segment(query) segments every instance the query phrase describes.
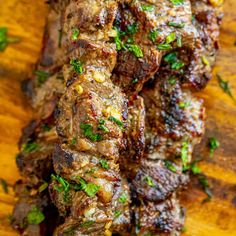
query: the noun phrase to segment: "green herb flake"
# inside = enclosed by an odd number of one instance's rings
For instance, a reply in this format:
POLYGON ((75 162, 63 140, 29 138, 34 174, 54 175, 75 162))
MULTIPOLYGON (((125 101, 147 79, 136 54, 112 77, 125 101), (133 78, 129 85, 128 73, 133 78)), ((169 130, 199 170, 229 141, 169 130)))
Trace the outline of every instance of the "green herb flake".
POLYGON ((120 211, 115 211, 114 216, 116 218, 117 218, 123 213, 120 211))
POLYGON ((3 179, 1 178, 0 180, 3 191, 5 194, 8 194, 8 186, 7 182, 3 179))
POLYGON ((70 61, 70 65, 73 66, 74 71, 79 74, 82 74, 83 72, 83 63, 76 59, 71 59, 70 61))
POLYGON ((46 190, 48 186, 48 184, 49 183, 45 182, 39 187, 38 192, 40 193, 46 190))
POLYGON ((119 203, 125 204, 127 201, 127 195, 124 193, 123 193, 118 200, 119 203))
POLYGON ((176 6, 181 5, 183 4, 184 0, 170 0, 171 3, 176 6))
POLYGON ((74 146, 76 145, 77 141, 77 137, 74 137, 71 142, 71 145, 74 146))
POLYGON ((145 176, 143 180, 151 187, 155 187, 155 185, 152 178, 149 176, 145 176))
POLYGON ((179 71, 177 70, 179 70, 185 66, 185 63, 179 60, 175 61, 171 66, 171 69, 179 71))
POLYGON ((100 188, 100 186, 96 186, 98 185, 92 183, 88 183, 83 179, 79 177, 80 178, 78 178, 81 185, 81 190, 84 190, 86 194, 90 197, 94 197, 96 195, 100 188))
POLYGON ((72 35, 71 39, 74 41, 76 41, 77 40, 80 33, 79 29, 75 28, 74 30, 73 28, 72 35))
POLYGON ((168 26, 169 26, 177 28, 184 28, 185 24, 184 23, 170 22, 169 21, 168 26))
POLYGON ((188 142, 184 142, 182 143, 181 154, 181 158, 183 166, 184 167, 186 167, 188 163, 189 159, 188 154, 188 147, 189 143, 188 142))
POLYGON ((8 36, 8 29, 5 27, 0 27, 0 50, 1 52, 5 50, 7 47, 9 43, 16 43, 20 42, 20 39, 17 37, 8 36))
POLYGON ((203 203, 208 201, 211 200, 212 196, 213 198, 213 194, 210 188, 210 185, 206 177, 207 176, 201 175, 198 177, 199 182, 202 187, 204 191, 207 195, 207 198, 203 200, 203 203))
POLYGON ((43 124, 41 127, 44 132, 48 132, 53 128, 51 127, 47 124, 43 124))
POLYGON ((99 134, 95 134, 93 131, 93 126, 90 124, 81 123, 80 126, 80 128, 83 132, 84 136, 92 141, 97 142, 95 141, 100 141, 102 138, 103 137, 99 134))
POLYGON ((114 28, 116 31, 116 37, 114 37, 114 40, 116 45, 116 49, 119 51, 123 49, 124 47, 124 46, 121 40, 121 33, 117 27, 114 27, 114 28))
POLYGON ((98 130, 102 130, 104 133, 108 133, 111 131, 104 125, 98 125, 97 129, 98 127, 98 130))
POLYGON ((84 227, 82 228, 87 227, 88 227, 94 224, 95 222, 96 221, 88 220, 90 221, 86 221, 80 224, 80 227, 84 227))
POLYGON ((138 32, 138 24, 136 23, 132 23, 134 24, 128 25, 126 27, 127 30, 126 31, 127 33, 132 35, 138 32))
POLYGON ((38 144, 35 142, 30 141, 27 143, 22 145, 22 151, 28 153, 30 153, 38 149, 39 148, 39 144, 38 144))
POLYGON ((39 85, 41 85, 46 82, 51 75, 52 74, 46 71, 39 70, 35 70, 34 73, 36 75, 36 79, 37 79, 39 85))
POLYGON ((34 205, 28 213, 27 216, 27 220, 30 225, 37 225, 44 221, 45 217, 44 215, 38 207, 34 205))
POLYGON ((212 158, 216 149, 219 148, 220 144, 218 140, 214 137, 210 137, 212 138, 209 138, 209 142, 210 154, 211 159, 212 158))
POLYGON ((177 173, 177 170, 175 166, 174 167, 173 163, 169 162, 171 161, 165 160, 164 163, 166 168, 175 173, 176 171, 177 173))
POLYGON ((175 76, 170 76, 168 80, 168 83, 171 85, 175 85, 177 81, 175 76))
POLYGON ((143 53, 141 47, 137 45, 133 44, 128 44, 126 45, 128 49, 128 50, 134 54, 137 58, 142 58, 143 57, 143 53))
POLYGON ((177 45, 179 48, 182 47, 182 36, 177 36, 177 45))
POLYGON ((179 104, 179 108, 184 109, 190 106, 191 105, 190 101, 186 102, 180 102, 179 104))
POLYGON ((176 52, 172 52, 167 54, 166 54, 163 59, 164 61, 171 64, 175 62, 177 59, 177 53, 176 52))
POLYGON ((236 101, 231 91, 231 89, 228 81, 224 81, 219 74, 217 74, 217 78, 220 88, 228 95, 236 102, 236 101))
POLYGON ((166 37, 165 42, 167 44, 169 44, 175 41, 176 39, 176 34, 177 33, 173 32, 171 33, 166 37))
POLYGON ((121 128, 123 128, 123 123, 119 120, 116 118, 112 116, 111 116, 107 119, 112 122, 113 122, 119 126, 121 128))
POLYGON ((172 46, 171 45, 166 43, 161 43, 163 44, 158 44, 157 47, 159 50, 168 50, 172 49, 172 46))
POLYGON ((106 160, 102 159, 100 160, 99 161, 99 162, 102 168, 106 169, 107 170, 110 168, 108 162, 106 160))
POLYGON ((143 11, 151 12, 155 10, 155 6, 153 5, 145 5, 143 4, 142 3, 141 8, 143 11))
POLYGON ((154 43, 155 43, 158 35, 159 35, 159 31, 157 30, 151 30, 148 35, 149 39, 154 43))
POLYGON ((202 170, 198 167, 196 163, 192 163, 190 166, 190 168, 191 172, 195 175, 203 173, 202 172, 202 170))

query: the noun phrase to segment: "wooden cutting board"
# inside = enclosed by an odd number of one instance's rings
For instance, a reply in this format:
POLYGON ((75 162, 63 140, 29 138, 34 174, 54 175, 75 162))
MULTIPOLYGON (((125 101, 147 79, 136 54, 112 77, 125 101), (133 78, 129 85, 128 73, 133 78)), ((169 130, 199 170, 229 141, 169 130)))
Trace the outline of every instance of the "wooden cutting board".
MULTIPOLYGON (((224 10, 225 14, 221 32, 221 50, 219 54, 217 64, 214 71, 214 76, 206 89, 200 93, 195 95, 204 99, 207 110, 207 130, 204 138, 202 144, 197 147, 195 151, 195 156, 205 160, 199 165, 203 171, 208 177, 214 196, 211 201, 202 205, 202 200, 206 197, 197 182, 193 179, 188 189, 184 192, 182 201, 187 210, 186 231, 183 235, 194 236, 236 236, 236 104, 229 96, 222 92, 217 82, 215 75, 217 73, 221 75, 223 79, 229 81, 233 92, 236 97, 236 47, 234 43, 236 39, 236 0, 225 0, 224 10), (216 151, 213 159, 209 158, 209 151, 207 147, 207 139, 212 136, 216 137, 220 142, 220 148, 216 151)), ((9 215, 11 214, 15 200, 12 188, 15 181, 20 177, 15 164, 15 157, 17 153, 17 143, 21 134, 21 130, 31 118, 31 111, 23 97, 23 95, 20 90, 20 82, 31 75, 35 63, 39 55, 40 51, 47 8, 43 0, 0 0, 0 27, 4 26, 8 27, 11 35, 15 35, 21 37, 21 43, 10 45, 4 53, 0 53, 0 177, 6 180, 9 186, 9 193, 6 195, 0 187, 0 236, 10 236, 17 235, 11 228, 9 224, 9 215)))

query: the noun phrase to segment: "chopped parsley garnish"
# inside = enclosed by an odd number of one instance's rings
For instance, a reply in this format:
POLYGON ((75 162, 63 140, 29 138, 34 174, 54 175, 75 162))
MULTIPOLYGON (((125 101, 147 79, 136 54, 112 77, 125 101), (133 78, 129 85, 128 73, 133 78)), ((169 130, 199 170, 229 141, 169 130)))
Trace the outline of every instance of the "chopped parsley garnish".
POLYGON ((173 163, 167 160, 165 160, 164 163, 165 163, 165 167, 171 171, 175 173, 177 170, 175 166, 174 167, 173 163))
POLYGON ((204 202, 202 203, 209 201, 213 196, 213 194, 211 190, 210 189, 210 185, 206 177, 207 176, 201 175, 200 175, 198 179, 199 179, 199 183, 200 183, 204 191, 207 195, 208 197, 202 201, 204 202))
POLYGON ((168 80, 168 83, 171 85, 175 85, 176 83, 176 77, 174 76, 170 76, 168 80))
POLYGON ((174 3, 172 4, 176 6, 181 5, 183 4, 184 0, 170 0, 170 2, 174 3))
POLYGON ((72 36, 72 40, 75 41, 77 40, 80 33, 79 29, 75 28, 74 30, 73 28, 72 36))
POLYGON ((38 149, 39 148, 39 144, 35 143, 36 142, 29 141, 29 142, 23 145, 22 148, 23 152, 30 153, 38 149))
POLYGON ((100 186, 96 186, 98 185, 92 183, 88 183, 83 179, 79 177, 79 182, 81 186, 81 190, 85 190, 83 191, 90 197, 94 197, 96 195, 100 188, 100 186))
POLYGON ((152 178, 149 176, 145 176, 143 180, 151 187, 155 187, 155 185, 152 178))
POLYGON ((106 160, 102 159, 100 160, 99 161, 99 162, 102 168, 106 169, 107 170, 110 168, 108 162, 106 160))
POLYGON ((4 51, 7 47, 9 43, 17 43, 21 40, 17 37, 12 37, 7 35, 8 31, 9 30, 5 27, 0 27, 0 51, 4 51))
POLYGON ((111 115, 108 119, 108 120, 113 122, 119 126, 121 129, 123 127, 123 123, 118 119, 112 116, 111 115))
POLYGON ((176 52, 172 52, 164 56, 164 61, 170 64, 171 64, 171 69, 175 70, 179 70, 185 66, 184 62, 183 62, 177 58, 177 54, 176 52))
POLYGON ((188 142, 184 142, 182 143, 181 154, 181 158, 183 166, 184 167, 186 167, 188 163, 189 159, 188 156, 188 147, 189 143, 188 142))
POLYGON ((71 59, 70 64, 71 65, 72 65, 76 73, 81 74, 83 73, 83 63, 76 59, 71 59))
POLYGON ((86 221, 80 224, 80 227, 88 227, 94 224, 95 222, 96 221, 88 220, 90 221, 86 221))
POLYGON ((101 119, 100 121, 99 119, 99 124, 97 128, 99 129, 97 130, 101 130, 106 133, 109 133, 109 129, 105 126, 105 120, 101 119))
POLYGON ((118 200, 118 202, 123 203, 121 204, 125 204, 127 200, 127 195, 124 193, 123 193, 118 200))
POLYGON ((121 38, 121 33, 117 27, 114 27, 114 28, 116 31, 116 37, 114 39, 116 45, 116 49, 119 51, 123 49, 124 47, 123 43, 122 42, 120 36, 121 38))
POLYGON ((186 166, 186 167, 183 168, 183 172, 185 172, 189 170, 195 175, 200 174, 202 173, 201 169, 197 166, 196 162, 195 162, 191 163, 191 164, 186 166))
POLYGON ((168 45, 169 44, 175 41, 176 39, 176 34, 177 33, 173 32, 171 33, 166 37, 165 41, 168 45))
POLYGON ((170 22, 167 24, 172 27, 178 28, 182 28, 186 25, 184 23, 170 22))
POLYGON ((150 12, 155 10, 155 6, 153 5, 143 5, 142 3, 141 8, 144 12, 145 11, 150 12))
POLYGON ((209 143, 210 153, 210 157, 213 157, 214 153, 214 152, 218 147, 219 149, 220 144, 218 140, 214 137, 210 137, 212 138, 209 138, 209 143))
POLYGON ((231 89, 228 81, 224 81, 219 74, 217 74, 217 78, 220 88, 235 101, 236 101, 231 91, 231 89))
POLYGON ((114 216, 116 218, 117 218, 123 213, 120 211, 115 211, 114 216))
POLYGON ((38 192, 40 193, 47 189, 48 185, 48 184, 49 183, 45 182, 39 187, 38 192))
POLYGON ((83 132, 84 136, 92 141, 97 142, 95 141, 100 141, 102 138, 101 134, 97 134, 93 132, 93 126, 90 124, 81 123, 80 126, 80 128, 83 132))
POLYGON ((2 186, 2 188, 5 194, 8 194, 8 186, 7 182, 3 179, 1 177, 0 181, 2 186))
POLYGON ((172 46, 171 45, 166 43, 161 43, 163 44, 158 44, 157 47, 159 50, 168 50, 172 49, 172 46))
POLYGON ((143 57, 143 53, 141 47, 137 45, 133 44, 126 44, 127 49, 134 54, 137 58, 141 58, 143 57))
POLYGON ((36 78, 38 82, 39 86, 40 85, 46 82, 47 80, 51 75, 52 74, 46 71, 39 70, 35 70, 34 73, 37 77, 36 78))
POLYGON ((37 225, 44 221, 45 217, 44 215, 39 208, 39 206, 38 208, 35 204, 28 213, 27 216, 27 220, 30 225, 37 225))
POLYGON ((190 101, 186 102, 180 102, 179 104, 179 108, 184 109, 190 106, 191 102, 190 104, 190 101))
POLYGON ((76 145, 77 141, 77 137, 74 137, 71 142, 71 145, 74 146, 76 145))
POLYGON ((40 127, 42 128, 44 132, 48 132, 53 128, 48 125, 48 124, 44 124, 40 127))
POLYGON ((177 45, 178 47, 182 47, 182 36, 177 36, 177 45))
POLYGON ((137 33, 138 29, 138 24, 136 23, 132 23, 134 24, 128 25, 126 27, 127 30, 126 31, 127 33, 132 35, 133 34, 137 33))
POLYGON ((150 31, 148 36, 150 40, 154 43, 156 42, 157 37, 159 33, 159 31, 157 30, 152 30, 150 31))

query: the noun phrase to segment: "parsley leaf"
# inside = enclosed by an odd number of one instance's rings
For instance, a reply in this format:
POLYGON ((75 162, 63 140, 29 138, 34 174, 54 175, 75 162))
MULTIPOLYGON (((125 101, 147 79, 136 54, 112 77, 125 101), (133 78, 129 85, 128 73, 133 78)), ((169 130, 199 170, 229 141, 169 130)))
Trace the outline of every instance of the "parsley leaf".
POLYGON ((167 24, 172 27, 178 28, 182 28, 186 25, 184 23, 170 22, 167 24))
POLYGON ((72 36, 72 40, 75 41, 77 40, 80 33, 79 29, 75 28, 74 30, 73 28, 72 36))
POLYGON ((189 146, 188 142, 184 142, 182 143, 181 154, 181 158, 183 165, 183 167, 186 167, 187 165, 189 160, 188 155, 188 144, 189 146))
POLYGON ((174 5, 176 6, 181 5, 183 4, 184 0, 170 0, 173 4, 174 5))
POLYGON ((141 47, 135 44, 126 44, 126 46, 130 52, 132 52, 137 58, 141 58, 143 57, 143 53, 141 47))
POLYGON ((80 224, 80 227, 88 227, 94 224, 95 222, 96 221, 88 220, 90 221, 86 221, 80 224))
POLYGON ((145 176, 143 180, 151 187, 155 187, 155 185, 152 178, 149 176, 145 176))
POLYGON ((99 161, 99 162, 102 167, 103 168, 107 170, 110 168, 109 165, 106 160, 102 159, 100 160, 99 161))
POLYGON ((35 70, 34 73, 36 75, 36 79, 37 79, 39 85, 41 85, 47 81, 47 80, 51 75, 52 74, 46 71, 39 70, 35 70))
POLYGON ((159 31, 157 30, 152 30, 150 31, 148 36, 150 40, 151 40, 154 44, 159 33, 159 31))
POLYGON ((17 37, 11 37, 7 35, 8 31, 9 30, 5 27, 0 27, 0 51, 4 51, 10 42, 11 43, 17 43, 21 40, 17 37))
POLYGON ((96 195, 100 188, 100 186, 96 186, 98 185, 92 183, 88 183, 83 179, 79 177, 79 181, 81 185, 81 190, 84 190, 86 194, 90 197, 94 197, 96 195))
POLYGON ((23 152, 30 153, 38 149, 39 148, 39 144, 38 144, 34 142, 30 141, 27 143, 22 145, 22 148, 23 152))
POLYGON ((76 59, 71 59, 70 64, 71 65, 72 65, 76 73, 81 74, 83 73, 83 63, 76 59))
POLYGON ((235 101, 236 101, 231 91, 231 89, 228 81, 224 81, 219 74, 217 74, 217 78, 220 88, 235 101))
POLYGON ((0 181, 2 186, 2 188, 5 194, 8 194, 8 186, 7 182, 3 179, 1 177, 0 181))
POLYGON ((154 5, 143 5, 142 3, 141 8, 144 12, 145 11, 149 12, 154 11, 155 7, 154 5))
POLYGON ((95 134, 93 131, 93 126, 90 124, 81 123, 80 125, 80 129, 84 131, 83 132, 84 136, 92 141, 100 141, 102 138, 103 137, 99 134, 95 134))
POLYGON ((157 47, 159 50, 168 50, 172 49, 172 46, 171 45, 166 43, 161 43, 163 44, 158 44, 157 47))
POLYGON ((124 193, 123 193, 118 200, 118 202, 123 203, 121 204, 125 204, 127 200, 127 195, 124 193))
POLYGON ((112 116, 111 115, 108 119, 108 120, 113 122, 118 125, 118 126, 122 128, 123 127, 123 123, 119 120, 116 118, 112 116))
POLYGON ((116 218, 117 218, 123 213, 120 211, 115 211, 114 216, 116 218))
POLYGON ((174 167, 173 163, 169 162, 171 161, 165 160, 164 163, 166 167, 166 168, 175 173, 177 170, 175 166, 174 167))
POLYGON ((45 217, 44 215, 38 207, 34 205, 28 213, 27 216, 27 220, 29 224, 33 225, 37 225, 41 223, 43 220, 44 222, 45 217))
POLYGON ((209 138, 209 142, 210 152, 210 157, 212 158, 214 154, 214 152, 218 147, 219 149, 220 144, 218 140, 214 137, 210 137, 212 138, 209 138))
POLYGON ((129 34, 133 34, 137 33, 138 29, 138 24, 136 23, 132 23, 134 24, 128 25, 126 26, 127 30, 128 35, 129 34))

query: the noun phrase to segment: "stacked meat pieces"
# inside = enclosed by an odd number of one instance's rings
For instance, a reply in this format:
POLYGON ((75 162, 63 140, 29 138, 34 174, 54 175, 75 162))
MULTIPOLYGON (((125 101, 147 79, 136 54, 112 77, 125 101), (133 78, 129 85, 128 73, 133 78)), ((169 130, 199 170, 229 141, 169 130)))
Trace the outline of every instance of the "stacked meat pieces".
POLYGON ((21 151, 17 158, 17 163, 23 178, 16 185, 16 192, 19 198, 13 213, 13 226, 23 235, 179 235, 184 224, 184 212, 178 201, 179 190, 189 181, 187 172, 192 156, 194 146, 199 143, 204 132, 204 108, 201 100, 193 96, 193 92, 204 88, 211 76, 211 69, 214 63, 218 45, 219 28, 221 17, 219 9, 206 0, 153 1, 125 0, 121 1, 109 0, 73 0, 61 1, 52 0, 50 4, 50 11, 44 38, 44 47, 33 78, 23 85, 24 89, 31 99, 35 114, 35 119, 24 130, 20 145, 21 151), (29 221, 29 215, 32 211, 40 213, 42 219, 35 222, 29 221))

